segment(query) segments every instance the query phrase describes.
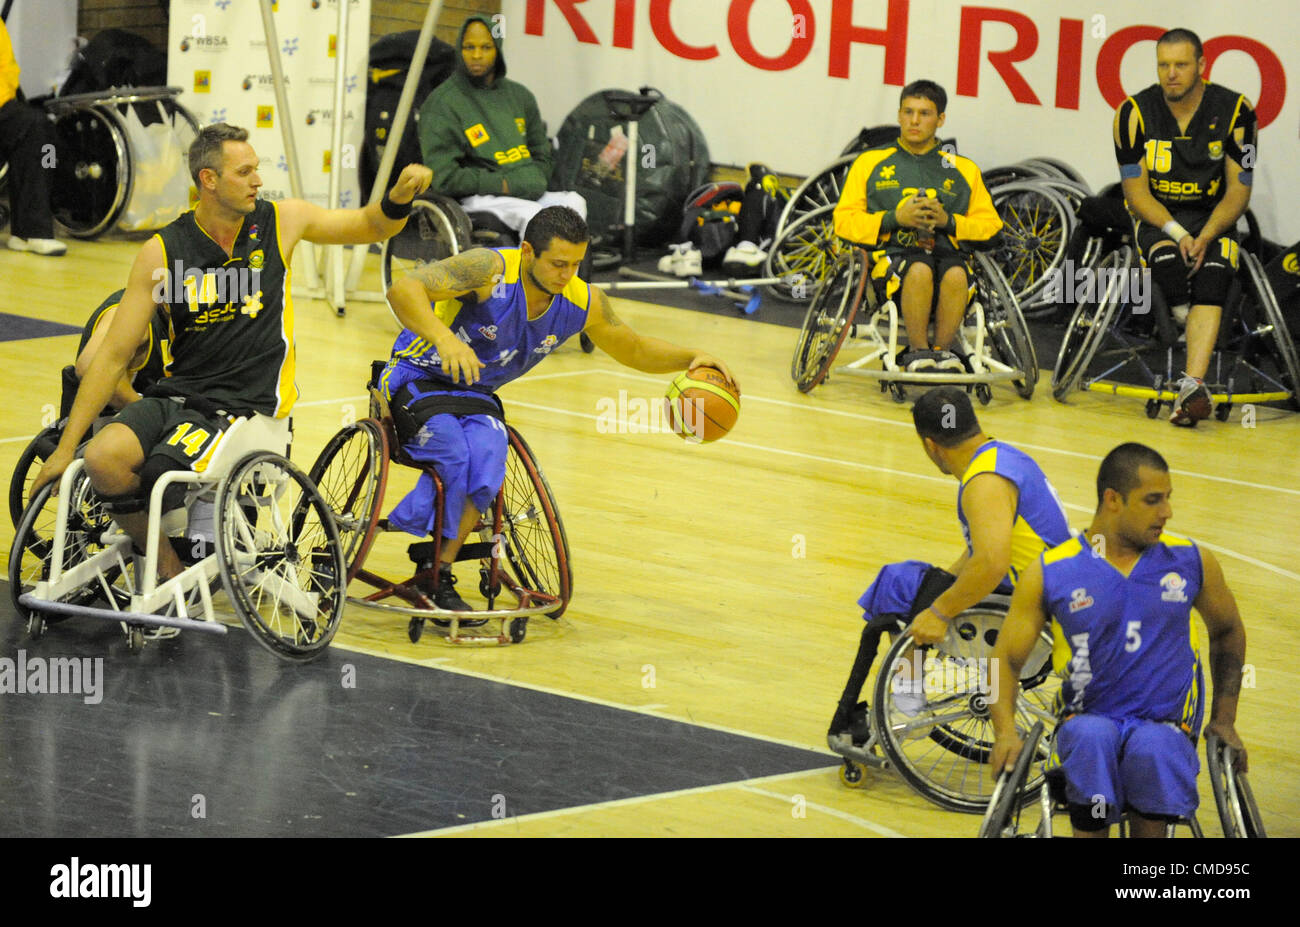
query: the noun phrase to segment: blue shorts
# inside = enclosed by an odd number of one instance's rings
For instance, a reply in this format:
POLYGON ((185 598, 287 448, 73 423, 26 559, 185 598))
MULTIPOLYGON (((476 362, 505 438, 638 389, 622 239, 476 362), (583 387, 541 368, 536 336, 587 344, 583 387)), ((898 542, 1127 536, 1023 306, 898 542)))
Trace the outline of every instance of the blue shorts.
POLYGON ((1072 715, 1057 729, 1054 752, 1066 780, 1066 798, 1077 825, 1080 814, 1100 825, 1117 823, 1122 812, 1130 809, 1151 818, 1189 816, 1198 806, 1197 779, 1199 763, 1193 740, 1175 724, 1135 719, 1117 720, 1097 714, 1072 715))
MULTIPOLYGON (((508 440, 505 427, 499 419, 489 415, 436 414, 429 418, 403 448, 416 461, 432 463, 444 486, 444 515, 441 528, 443 538, 458 538, 460 521, 467 499, 481 512, 487 511, 504 482, 508 440)), ((414 488, 388 516, 391 526, 419 537, 429 536, 439 529, 436 516, 436 498, 433 480, 423 472, 414 488)))

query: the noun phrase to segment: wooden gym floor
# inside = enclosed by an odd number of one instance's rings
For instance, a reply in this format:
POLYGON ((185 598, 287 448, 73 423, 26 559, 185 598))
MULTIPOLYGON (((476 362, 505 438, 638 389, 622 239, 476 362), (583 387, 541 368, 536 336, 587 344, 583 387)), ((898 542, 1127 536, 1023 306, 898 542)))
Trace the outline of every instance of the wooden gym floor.
MULTIPOLYGON (((866 789, 843 788, 823 738, 861 632, 856 600, 881 564, 911 557, 949 564, 963 544, 954 513, 956 482, 934 470, 914 437, 908 407, 892 404, 870 381, 835 375, 809 397, 796 392, 788 373, 796 331, 758 321, 618 300, 617 311, 637 330, 715 353, 732 365, 744 392, 740 424, 724 442, 696 448, 666 433, 617 433, 601 410, 656 405, 671 376, 646 376, 569 345, 503 393, 509 418, 530 443, 559 501, 572 552, 576 596, 559 622, 534 621, 521 647, 452 647, 430 633, 413 645, 398 621, 351 606, 329 656, 310 667, 282 667, 243 637, 155 644, 135 658, 110 626, 60 625, 38 644, 9 627, 4 652, 99 654, 128 708, 167 698, 173 723, 205 723, 214 734, 162 748, 139 710, 114 715, 132 749, 113 755, 113 790, 145 789, 148 777, 217 759, 232 743, 219 717, 235 703, 283 728, 262 740, 320 767, 317 728, 307 720, 305 748, 292 733, 314 704, 336 708, 339 668, 352 664, 396 693, 390 703, 373 694, 352 710, 361 732, 337 733, 339 749, 388 757, 394 742, 432 749, 482 739, 527 772, 497 787, 490 750, 465 769, 452 816, 433 811, 433 779, 420 766, 395 765, 388 785, 408 793, 408 809, 386 809, 367 832, 473 835, 973 836, 979 821, 932 807, 890 772, 869 772, 866 789), (401 693, 416 686, 442 713, 394 715, 401 693), (668 769, 725 748, 721 764, 675 780, 668 769), (567 780, 589 782, 534 801, 561 767, 567 780), (521 730, 564 731, 564 736, 513 737, 506 721, 514 711, 521 730), (147 677, 165 672, 183 656, 184 675, 158 688, 147 677), (595 757, 613 751, 634 762, 602 763, 595 757), (537 704, 561 696, 542 720, 537 704), (297 704, 275 711, 285 693, 297 704)), ((1300 720, 1292 698, 1300 688, 1300 650, 1290 613, 1299 578, 1300 416, 1260 408, 1253 427, 1212 421, 1188 431, 1145 418, 1140 401, 1085 394, 1059 405, 1044 384, 1029 403, 1002 387, 979 413, 986 432, 1030 451, 1058 488, 1076 528, 1088 523, 1099 458, 1121 441, 1139 440, 1163 452, 1174 470, 1174 531, 1200 540, 1218 555, 1247 625, 1249 668, 1237 726, 1251 752, 1251 779, 1271 835, 1300 836, 1300 720)), ((305 469, 340 424, 365 415, 364 383, 372 359, 386 357, 397 329, 383 304, 354 301, 341 319, 319 301, 296 299, 299 361, 294 457, 305 469)), ((72 242, 61 260, 0 251, 0 312, 77 327, 108 292, 123 285, 138 242, 72 242)), ((0 473, 6 474, 59 395, 59 370, 74 357, 76 334, 0 341, 5 401, 0 406, 0 473)), ((1 716, 14 768, 60 756, 58 738, 74 741, 108 722, 111 711, 73 701, 61 703, 57 727, 38 737, 13 737, 16 714, 41 724, 35 697, 7 694, 1 716)), ((102 803, 104 821, 69 821, 40 805, 65 798, 58 785, 30 794, 4 779, 0 805, 29 809, 0 833, 175 833, 169 826, 114 821, 123 803, 102 803)), ((246 833, 332 833, 328 827, 297 829, 251 806, 246 833)), ((382 535, 369 565, 405 568, 404 541, 382 535)), ((1221 833, 1204 774, 1200 820, 1209 835, 1221 833)), ((377 290, 377 258, 369 257, 364 285, 377 290)), ((9 551, 13 528, 0 518, 0 548, 9 551)), ((389 509, 407 485, 403 473, 389 489, 389 509)), ((476 584, 466 564, 461 588, 476 584)))

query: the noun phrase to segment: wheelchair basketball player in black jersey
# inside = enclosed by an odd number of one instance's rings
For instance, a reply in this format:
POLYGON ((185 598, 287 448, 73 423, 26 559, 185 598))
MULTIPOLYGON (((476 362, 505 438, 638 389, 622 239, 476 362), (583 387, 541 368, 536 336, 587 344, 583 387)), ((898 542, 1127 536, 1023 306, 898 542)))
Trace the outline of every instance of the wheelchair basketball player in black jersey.
POLYGON ((1114 140, 1125 200, 1134 222, 1134 242, 1177 322, 1186 324, 1186 368, 1170 421, 1175 425, 1191 427, 1212 413, 1212 400, 1204 380, 1218 336, 1222 308, 1239 261, 1235 225, 1248 206, 1257 151, 1255 113, 1246 97, 1202 79, 1206 64, 1200 39, 1188 29, 1173 29, 1157 41, 1158 83, 1124 100, 1114 119, 1114 140))

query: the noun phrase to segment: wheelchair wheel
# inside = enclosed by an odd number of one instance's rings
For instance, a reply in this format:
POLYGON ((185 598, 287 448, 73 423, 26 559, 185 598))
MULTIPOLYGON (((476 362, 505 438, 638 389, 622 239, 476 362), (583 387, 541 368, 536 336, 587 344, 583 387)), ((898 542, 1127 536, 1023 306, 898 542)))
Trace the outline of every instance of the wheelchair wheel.
POLYGON ((1120 292, 1123 282, 1127 282, 1133 259, 1132 253, 1127 247, 1108 255, 1099 262, 1091 279, 1107 282, 1105 287, 1096 286, 1091 299, 1079 300, 1066 328, 1053 373, 1052 388, 1054 398, 1061 402, 1076 387, 1106 336, 1121 298, 1120 292))
POLYGON ((1025 160, 1022 164, 1043 169, 1081 186, 1087 187, 1086 180, 1070 165, 1058 159, 1047 157, 1035 157, 1025 160))
POLYGON ((830 267, 841 249, 833 229, 834 204, 819 207, 793 221, 775 241, 770 249, 765 266, 765 277, 781 278, 782 282, 767 287, 773 294, 785 300, 801 302, 811 297, 828 274, 830 267))
POLYGON ((347 570, 347 579, 351 580, 364 563, 375 535, 385 492, 390 454, 385 429, 374 419, 364 419, 345 427, 332 438, 317 458, 310 471, 309 478, 329 507, 335 520, 347 570))
MULTIPOLYGON (((509 442, 505 478, 502 488, 503 514, 501 539, 505 561, 519 585, 528 590, 556 597, 560 604, 546 615, 556 620, 563 614, 571 597, 573 579, 567 539, 552 492, 528 445, 513 427, 507 426, 509 442)), ((484 540, 491 540, 492 525, 488 521, 480 533, 484 540)))
POLYGON ((304 473, 282 456, 269 452, 255 452, 241 459, 220 483, 215 507, 216 550, 223 586, 242 623, 260 644, 284 660, 304 663, 323 654, 338 629, 345 603, 346 572, 342 549, 329 507, 304 473))
POLYGON ((1245 773, 1240 773, 1233 769, 1233 751, 1217 734, 1211 733, 1206 736, 1206 759, 1213 792, 1225 838, 1266 838, 1266 832, 1245 773))
POLYGON ((994 252, 1016 298, 1022 303, 1029 304, 1046 288, 1053 275, 1059 272, 1074 223, 1074 213, 1065 199, 1053 189, 1043 184, 1022 181, 1004 184, 991 191, 993 202, 1003 222, 1000 247, 994 252))
POLYGON ((985 325, 992 346, 999 360, 1007 366, 1020 371, 1025 376, 1012 382, 1019 395, 1026 399, 1031 399, 1039 376, 1038 361, 1028 327, 1008 283, 995 262, 986 254, 977 252, 974 257, 980 269, 984 306, 985 325))
POLYGON ((17 528, 30 497, 30 487, 44 462, 57 446, 62 432, 56 425, 44 429, 34 437, 22 451, 12 474, 9 489, 9 510, 12 524, 17 528))
POLYGON ((851 329, 867 283, 868 276, 865 253, 860 249, 854 249, 836 263, 812 300, 805 318, 791 368, 792 379, 802 392, 810 392, 826 378, 837 354, 851 329))
MULTIPOLYGON (((932 648, 914 649, 910 635, 899 635, 890 649, 877 677, 872 707, 881 747, 889 761, 909 784, 925 798, 948 810, 972 813, 985 812, 995 787, 987 772, 994 739, 988 704, 998 693, 991 688, 997 679, 989 659, 1005 614, 1005 603, 987 601, 959 615, 944 641, 932 648), (909 696, 905 679, 922 679, 922 692, 909 696)), ((1052 724, 1060 678, 1050 672, 1051 638, 1045 633, 1034 649, 1022 675, 1016 709, 1016 729, 1027 732, 1036 721, 1052 724)), ((1041 766, 1047 755, 1041 747, 1035 755, 1033 773, 1019 794, 1021 802, 1030 800, 1042 784, 1041 766)))
POLYGON ((401 231, 383 243, 381 258, 381 278, 385 292, 396 281, 411 273, 424 264, 439 261, 472 247, 472 228, 467 215, 455 200, 439 194, 424 194, 414 200, 412 214, 401 231))
POLYGON ((130 199, 134 175, 129 144, 113 108, 92 106, 68 111, 57 117, 54 124, 57 157, 51 189, 53 217, 75 238, 94 239, 114 224, 130 199))
POLYGON ((1300 410, 1300 356, 1291 337, 1286 319, 1256 255, 1242 251, 1242 262, 1246 270, 1248 287, 1257 307, 1263 310, 1257 320, 1266 323, 1268 331, 1264 349, 1271 357, 1282 387, 1291 393, 1290 406, 1296 410, 1300 410))
POLYGON ((998 838, 1004 836, 1015 836, 1015 829, 1012 825, 1013 816, 1017 817, 1023 803, 1020 799, 1032 766, 1037 755, 1045 727, 1043 721, 1037 721, 1025 741, 1013 769, 1000 774, 996 783, 978 834, 978 838, 998 838))
POLYGON ((843 190, 844 183, 852 164, 861 152, 854 152, 840 157, 819 172, 806 178, 791 194, 781 213, 773 238, 778 240, 789 225, 811 212, 829 205, 833 209, 838 203, 843 190))

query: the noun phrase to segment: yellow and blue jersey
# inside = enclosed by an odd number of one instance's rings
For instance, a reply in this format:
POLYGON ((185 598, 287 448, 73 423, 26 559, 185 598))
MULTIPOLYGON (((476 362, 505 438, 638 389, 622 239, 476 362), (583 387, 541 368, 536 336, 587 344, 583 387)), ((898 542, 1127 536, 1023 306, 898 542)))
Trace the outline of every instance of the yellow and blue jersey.
POLYGON ((1203 675, 1191 610, 1203 583, 1202 564, 1198 548, 1190 540, 1166 533, 1142 553, 1127 577, 1079 536, 1043 554, 1043 606, 1053 619, 1054 666, 1065 674, 1062 696, 1065 712, 1099 714, 1113 718, 1173 722, 1194 738, 1200 726, 1203 702, 1203 675))
MULTIPOLYGON (((506 263, 503 275, 488 299, 479 302, 473 293, 436 303, 433 308, 439 319, 459 338, 470 347, 484 364, 478 384, 457 387, 468 392, 489 393, 524 374, 570 337, 580 332, 586 323, 590 304, 589 285, 575 275, 538 318, 530 320, 520 271, 522 253, 517 249, 497 249, 506 263)), ((399 335, 379 385, 389 399, 403 384, 419 378, 451 382, 441 368, 442 360, 433 344, 405 328, 399 335)))
POLYGON ((1011 556, 1008 574, 1004 581, 1014 587, 1025 569, 1046 550, 1069 540, 1070 531, 1064 509, 1057 493, 1035 461, 1022 451, 1010 445, 991 439, 977 450, 962 478, 958 492, 957 510, 968 552, 971 548, 969 524, 961 501, 966 486, 975 476, 991 472, 1013 483, 1017 490, 1017 505, 1011 539, 1011 556))

